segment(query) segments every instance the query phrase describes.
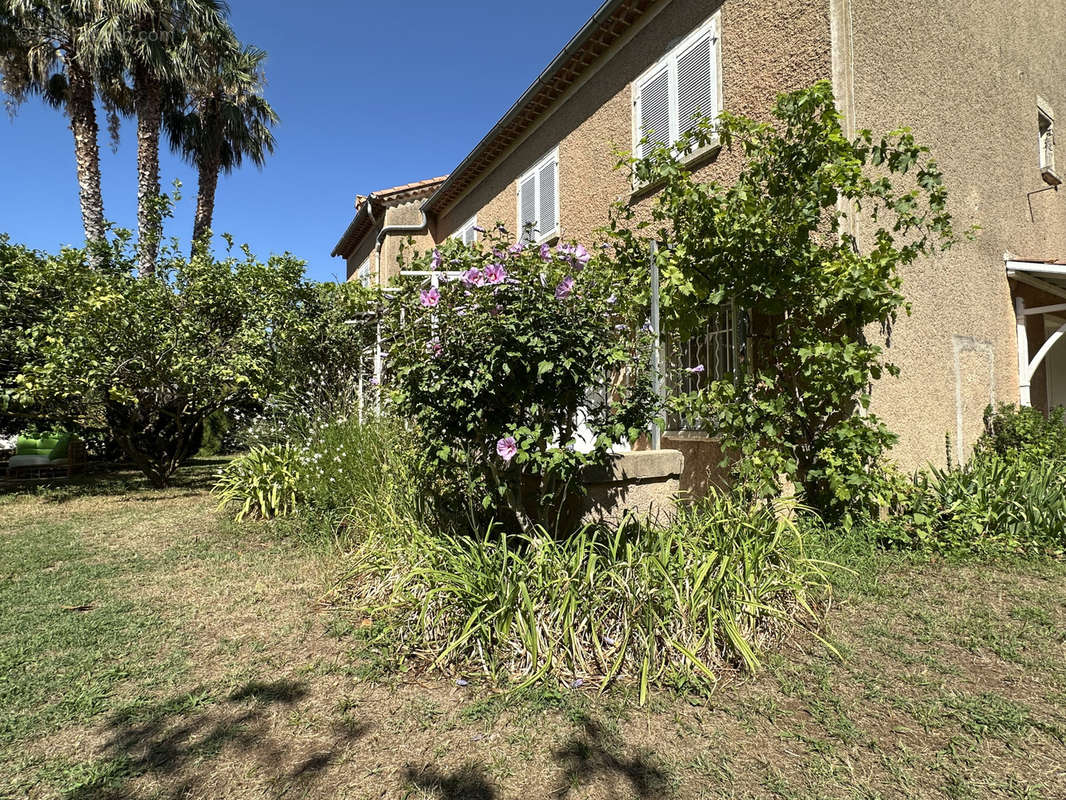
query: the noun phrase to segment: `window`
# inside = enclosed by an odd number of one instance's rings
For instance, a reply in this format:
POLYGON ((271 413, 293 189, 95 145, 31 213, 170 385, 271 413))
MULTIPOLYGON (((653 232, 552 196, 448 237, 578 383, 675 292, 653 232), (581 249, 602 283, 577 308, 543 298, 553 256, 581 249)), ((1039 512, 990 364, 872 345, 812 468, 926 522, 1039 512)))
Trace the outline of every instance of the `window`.
POLYGON ((465 244, 472 244, 477 241, 476 216, 469 220, 449 238, 459 239, 465 244))
POLYGON ((715 15, 694 32, 685 38, 634 83, 634 149, 639 158, 646 156, 655 145, 673 143, 688 131, 697 116, 716 117, 720 111, 718 15, 715 15), (645 135, 649 142, 640 144, 645 135))
POLYGON ((1061 181, 1055 171, 1055 156, 1054 147, 1055 141, 1053 116, 1049 107, 1045 101, 1039 98, 1037 103, 1038 113, 1038 137, 1039 165, 1042 176, 1046 182, 1052 185, 1058 185, 1061 181))
POLYGON ((360 266, 357 271, 356 278, 364 287, 369 287, 371 282, 370 256, 368 256, 360 266))
POLYGON ((558 168, 558 151, 556 148, 517 181, 518 226, 524 238, 533 242, 541 242, 558 233, 559 225, 558 168))
MULTIPOLYGON (((744 334, 738 330, 738 312, 730 305, 722 305, 712 314, 705 329, 683 342, 677 335, 666 337, 665 344, 666 355, 665 380, 671 394, 686 394, 707 386, 712 381, 719 380, 733 373, 742 355, 744 334)), ((702 420, 695 418, 685 418, 675 412, 668 412, 666 419, 666 429, 678 431, 703 429, 702 420)))

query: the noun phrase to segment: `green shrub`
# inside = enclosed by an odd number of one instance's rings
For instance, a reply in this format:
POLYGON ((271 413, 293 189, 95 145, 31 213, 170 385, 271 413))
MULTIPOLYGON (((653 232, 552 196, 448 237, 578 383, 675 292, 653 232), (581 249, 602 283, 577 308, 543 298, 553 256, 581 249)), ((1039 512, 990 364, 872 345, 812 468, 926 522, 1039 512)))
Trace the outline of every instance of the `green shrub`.
POLYGON ((233 460, 220 471, 214 490, 219 499, 219 510, 236 506, 235 520, 241 521, 248 517, 269 519, 289 515, 297 509, 300 496, 300 453, 295 448, 283 445, 258 446, 233 460))
POLYGON ((320 422, 312 428, 300 460, 299 491, 303 506, 319 531, 335 530, 343 539, 352 536, 361 538, 402 523, 397 521, 420 518, 419 491, 422 481, 417 471, 412 437, 398 421, 388 416, 369 414, 362 420, 354 415, 343 414, 320 422))
POLYGON ((475 670, 503 682, 516 679, 528 682, 555 677, 567 682, 598 680, 601 688, 617 678, 637 681, 643 702, 652 683, 703 689, 715 682, 719 668, 758 669, 762 649, 795 623, 813 625, 818 622, 818 601, 829 588, 820 566, 805 555, 803 537, 782 506, 767 503, 752 505, 723 494, 681 514, 675 523, 661 528, 624 524, 614 531, 589 527, 560 540, 539 529, 531 536, 510 536, 497 526, 477 537, 434 534, 413 523, 391 536, 369 540, 357 550, 346 582, 350 600, 380 619, 386 645, 399 655, 466 675, 475 670))
POLYGON ((369 415, 363 420, 347 414, 324 414, 318 419, 288 420, 284 428, 299 435, 265 444, 253 445, 247 454, 237 457, 221 471, 215 489, 222 509, 235 509, 238 522, 248 516, 267 518, 303 515, 306 530, 321 538, 364 536, 408 518, 418 518, 419 477, 409 435, 399 423, 385 416, 369 415))
POLYGON ((1007 458, 1017 458, 1031 463, 1049 460, 1066 461, 1066 422, 1063 409, 1059 407, 1052 409, 1048 415, 1031 407, 1020 407, 1009 404, 1001 404, 997 410, 989 405, 984 414, 985 431, 975 446, 975 457, 994 455, 1007 458))
POLYGON ((583 246, 511 244, 500 227, 471 247, 453 240, 413 259, 414 270, 445 269, 462 273, 462 280, 445 281, 437 288, 408 283, 389 302, 383 324, 389 350, 384 381, 395 412, 412 422, 422 439, 426 466, 443 479, 460 476, 452 505, 485 511, 479 515, 485 521, 505 515, 526 530, 555 519, 566 492, 580 490, 577 473, 587 462, 605 461, 613 445, 632 442, 646 429, 658 406, 649 378, 650 340, 627 301, 625 287, 604 255, 588 253, 583 246))
POLYGON ((920 473, 915 477, 912 489, 896 509, 893 519, 879 526, 882 541, 890 546, 987 555, 1038 555, 1060 557, 1066 553, 1066 478, 1061 463, 1053 460, 1033 461, 990 453, 974 456, 964 467, 920 473))

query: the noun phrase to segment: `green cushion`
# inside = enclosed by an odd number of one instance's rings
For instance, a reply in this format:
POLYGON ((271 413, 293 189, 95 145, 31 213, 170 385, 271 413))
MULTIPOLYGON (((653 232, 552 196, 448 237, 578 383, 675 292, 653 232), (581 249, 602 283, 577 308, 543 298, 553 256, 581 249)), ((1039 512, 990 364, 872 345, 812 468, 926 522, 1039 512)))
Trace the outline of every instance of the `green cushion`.
POLYGON ((73 435, 66 433, 51 433, 36 438, 23 436, 19 436, 16 443, 16 455, 35 455, 46 456, 52 460, 66 458, 73 435))

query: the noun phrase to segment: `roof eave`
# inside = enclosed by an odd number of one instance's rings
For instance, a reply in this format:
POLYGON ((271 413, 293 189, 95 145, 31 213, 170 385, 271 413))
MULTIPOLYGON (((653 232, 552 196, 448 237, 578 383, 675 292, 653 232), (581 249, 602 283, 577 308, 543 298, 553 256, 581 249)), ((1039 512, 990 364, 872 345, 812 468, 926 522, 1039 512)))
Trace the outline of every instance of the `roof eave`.
POLYGON ((449 176, 421 206, 422 210, 427 212, 433 211, 440 198, 446 193, 452 183, 460 177, 464 171, 492 142, 498 133, 513 121, 533 98, 540 87, 563 66, 570 57, 602 23, 607 18, 626 2, 626 0, 605 0, 593 15, 569 41, 560 52, 533 82, 459 165, 450 172, 449 176))
POLYGON ((358 240, 350 241, 350 237, 354 237, 355 233, 363 221, 368 218, 368 200, 365 200, 359 207, 355 216, 338 241, 331 252, 330 256, 348 258, 354 250, 358 240))

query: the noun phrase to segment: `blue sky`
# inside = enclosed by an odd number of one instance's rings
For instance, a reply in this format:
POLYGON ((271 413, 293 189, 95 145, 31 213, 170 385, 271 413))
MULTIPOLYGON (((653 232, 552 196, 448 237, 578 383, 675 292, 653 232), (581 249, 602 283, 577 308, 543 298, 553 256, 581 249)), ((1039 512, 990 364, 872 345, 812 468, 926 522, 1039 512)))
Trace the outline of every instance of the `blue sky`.
MULTIPOLYGON (((280 115, 277 151, 261 173, 249 166, 220 180, 214 228, 229 232, 263 256, 288 250, 308 262, 308 275, 321 281, 344 276, 344 263, 328 254, 353 215, 354 195, 450 172, 599 6, 599 0, 546 0, 533 6, 489 1, 381 3, 362 0, 231 0, 231 22, 241 39, 269 51, 267 97, 280 115)), ((46 251, 82 241, 72 140, 65 117, 37 101, 29 101, 11 121, 0 116, 0 230, 15 240, 46 251)), ((127 227, 135 227, 136 199, 135 137, 132 121, 126 121, 117 153, 112 153, 106 132, 101 135, 104 202, 107 217, 127 227)), ((188 242, 196 190, 195 172, 167 152, 162 159, 163 184, 181 179, 185 195, 167 232, 188 242)))

